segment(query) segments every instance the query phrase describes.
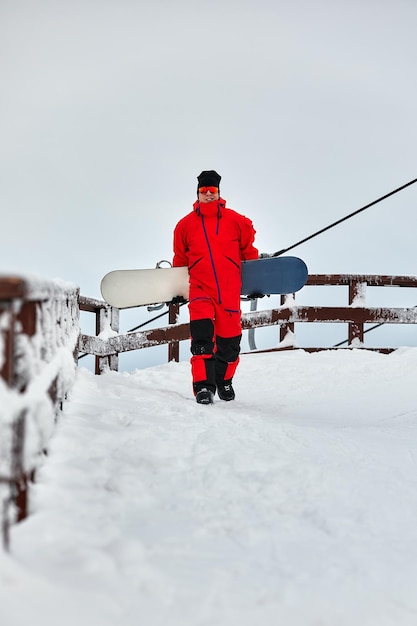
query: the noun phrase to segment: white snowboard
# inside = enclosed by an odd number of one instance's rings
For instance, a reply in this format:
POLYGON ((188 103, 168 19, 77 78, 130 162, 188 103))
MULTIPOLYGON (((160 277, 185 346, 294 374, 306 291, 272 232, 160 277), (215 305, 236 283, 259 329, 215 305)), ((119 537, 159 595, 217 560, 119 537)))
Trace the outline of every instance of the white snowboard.
POLYGON ((177 296, 182 296, 186 301, 189 296, 189 276, 187 267, 123 270, 115 270, 105 275, 101 283, 101 292, 105 301, 111 305, 120 308, 126 308, 168 302, 177 296))

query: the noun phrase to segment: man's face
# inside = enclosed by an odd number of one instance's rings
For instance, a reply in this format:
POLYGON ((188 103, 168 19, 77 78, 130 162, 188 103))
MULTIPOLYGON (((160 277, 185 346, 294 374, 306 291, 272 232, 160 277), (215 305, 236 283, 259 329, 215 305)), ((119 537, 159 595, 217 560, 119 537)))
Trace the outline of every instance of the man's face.
POLYGON ((206 203, 214 201, 219 199, 219 191, 218 187, 210 186, 205 187, 199 187, 198 199, 200 203, 206 203))

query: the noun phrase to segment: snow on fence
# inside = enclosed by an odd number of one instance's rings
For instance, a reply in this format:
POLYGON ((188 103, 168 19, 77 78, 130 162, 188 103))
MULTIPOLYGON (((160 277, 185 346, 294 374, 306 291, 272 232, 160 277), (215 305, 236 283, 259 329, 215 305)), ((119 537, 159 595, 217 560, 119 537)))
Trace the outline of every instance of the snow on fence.
MULTIPOLYGON (((417 287, 417 276, 347 275, 325 275, 315 274, 308 277, 307 286, 346 286, 348 290, 348 305, 343 307, 325 306, 298 306, 294 295, 282 297, 280 308, 244 313, 242 317, 243 330, 247 330, 274 325, 279 326, 279 343, 271 351, 294 349, 295 323, 335 323, 348 324, 348 346, 364 347, 365 324, 417 324, 417 307, 377 307, 371 308, 366 306, 366 287, 417 287)), ((80 308, 102 313, 102 309, 106 310, 107 325, 97 326, 100 330, 95 337, 81 334, 80 339, 80 352, 96 356, 96 374, 108 368, 117 370, 117 354, 168 343, 168 360, 178 360, 180 341, 189 340, 189 324, 176 324, 178 312, 178 305, 170 305, 170 317, 168 326, 122 335, 118 335, 116 326, 111 326, 109 320, 113 317, 118 319, 118 311, 99 301, 92 301, 86 298, 80 304, 80 308)), ((305 351, 315 351, 328 348, 316 347, 304 347, 305 351)), ((389 352, 394 349, 387 347, 375 348, 381 352, 389 352)))
POLYGON ((33 479, 37 468, 47 450, 48 442, 63 402, 74 381, 78 354, 79 323, 78 288, 62 281, 41 280, 33 277, 20 277, 0 276, 0 518, 2 526, 3 545, 8 548, 10 524, 24 518, 28 511, 28 484, 33 479))
MULTIPOLYGON (((95 314, 95 329, 96 335, 95 339, 100 342, 118 334, 119 328, 119 309, 108 305, 103 301, 91 298, 79 296, 79 306, 80 310, 95 314)), ((95 373, 99 374, 109 369, 114 371, 118 371, 118 352, 112 352, 108 354, 102 355, 98 352, 83 352, 95 355, 95 373)), ((80 342, 79 351, 83 353, 82 346, 82 342, 80 342)), ((82 337, 87 337, 87 335, 82 335, 82 337)))

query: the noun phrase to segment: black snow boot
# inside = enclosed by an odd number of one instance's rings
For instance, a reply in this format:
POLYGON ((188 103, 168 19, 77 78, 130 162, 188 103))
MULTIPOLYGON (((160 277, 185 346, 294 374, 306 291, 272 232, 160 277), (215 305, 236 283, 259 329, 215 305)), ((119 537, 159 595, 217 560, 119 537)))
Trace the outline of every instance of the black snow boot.
POLYGON ((214 395, 212 391, 206 387, 202 387, 196 394, 196 402, 200 404, 213 404, 213 399, 214 395))
POLYGON ((225 401, 231 401, 235 399, 235 393, 232 384, 232 380, 227 380, 229 381, 221 381, 223 382, 217 384, 217 391, 220 399, 224 400, 225 401))

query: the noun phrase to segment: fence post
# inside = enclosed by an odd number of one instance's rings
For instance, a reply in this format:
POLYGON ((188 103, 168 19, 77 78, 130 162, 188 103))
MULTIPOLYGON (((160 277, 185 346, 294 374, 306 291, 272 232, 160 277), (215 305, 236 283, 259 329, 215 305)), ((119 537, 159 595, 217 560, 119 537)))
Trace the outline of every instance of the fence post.
POLYGON ((33 478, 25 474, 24 463, 24 450, 25 438, 26 416, 27 411, 23 410, 18 416, 13 425, 12 462, 11 474, 13 482, 14 494, 13 500, 15 503, 17 511, 17 522, 21 521, 27 517, 28 511, 28 481, 33 478))
MULTIPOLYGON (((175 342, 168 343, 168 362, 174 361, 179 363, 179 341, 175 342)), ((169 324, 176 324, 178 320, 179 314, 179 304, 174 304, 170 303, 169 306, 169 324)))
MULTIPOLYGON (((284 323, 280 324, 279 337, 280 343, 283 342, 289 330, 293 335, 295 331, 295 326, 293 322, 290 323, 284 323)), ((287 299, 287 295, 285 294, 281 294, 280 298, 280 302, 281 306, 285 305, 287 299)), ((296 293, 292 294, 294 299, 295 299, 295 294, 296 293)))
MULTIPOLYGON (((101 332, 109 328, 117 333, 119 332, 119 309, 112 306, 108 306, 104 307, 96 308, 96 336, 100 335, 101 332)), ((106 357, 100 357, 96 356, 95 361, 95 374, 100 374, 109 369, 113 371, 118 371, 118 365, 119 359, 118 354, 113 354, 106 357)))
MULTIPOLYGON (((358 303, 358 299, 364 300, 367 283, 353 279, 349 283, 349 306, 351 306, 358 303)), ((357 339, 362 345, 364 341, 364 323, 352 322, 348 326, 348 344, 351 345, 357 339)), ((363 300, 360 304, 364 305, 363 300)))
POLYGON ((3 363, 0 372, 0 376, 11 388, 13 377, 13 364, 14 342, 15 312, 14 314, 12 304, 6 303, 7 308, 0 308, 0 314, 7 315, 7 322, 0 330, 3 337, 3 363))

